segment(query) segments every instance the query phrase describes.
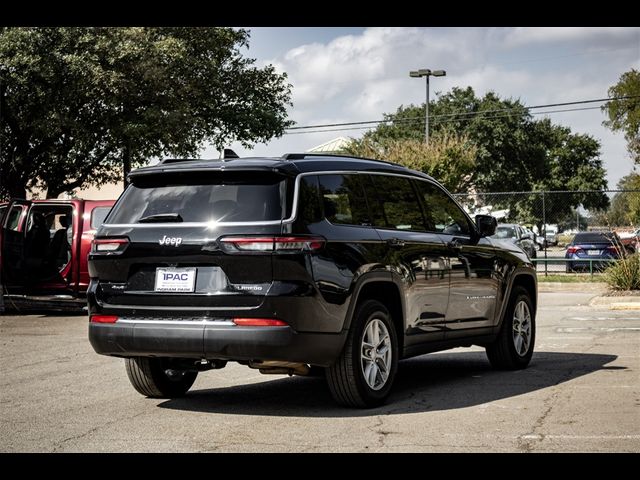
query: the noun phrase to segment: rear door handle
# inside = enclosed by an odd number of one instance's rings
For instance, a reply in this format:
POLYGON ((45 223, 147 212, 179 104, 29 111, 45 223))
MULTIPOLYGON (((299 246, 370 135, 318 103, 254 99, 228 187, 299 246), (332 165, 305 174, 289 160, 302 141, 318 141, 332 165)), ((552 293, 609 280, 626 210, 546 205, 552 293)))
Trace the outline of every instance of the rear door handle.
POLYGON ((405 245, 405 241, 401 239, 397 238, 391 238, 386 241, 389 246, 392 247, 398 248, 406 246, 405 245))

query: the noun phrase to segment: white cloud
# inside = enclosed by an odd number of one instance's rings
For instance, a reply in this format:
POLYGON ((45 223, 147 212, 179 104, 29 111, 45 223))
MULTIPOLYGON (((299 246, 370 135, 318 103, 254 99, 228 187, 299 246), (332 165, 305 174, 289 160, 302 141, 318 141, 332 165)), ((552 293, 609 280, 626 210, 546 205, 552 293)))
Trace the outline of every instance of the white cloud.
MULTIPOLYGON (((456 86, 472 86, 480 96, 492 89, 503 97, 519 98, 527 105, 562 102, 605 97, 608 89, 624 71, 640 64, 640 28, 368 28, 358 35, 344 35, 325 43, 318 42, 292 46, 286 53, 271 60, 258 59, 260 63, 273 63, 279 71, 286 71, 293 86, 293 106, 289 116, 301 125, 381 119, 383 113, 393 112, 400 104, 423 103, 425 96, 424 79, 409 79, 408 71, 420 68, 445 69, 448 76, 430 79, 432 99, 437 91, 445 92, 456 86)), ((611 187, 632 168, 625 156, 624 138, 607 131, 601 124, 604 117, 597 109, 581 112, 551 114, 553 120, 570 126, 574 131, 588 133, 602 141, 602 157, 608 169, 611 187)), ((363 130, 288 135, 255 148, 252 154, 277 156, 288 151, 302 151, 339 136, 360 136, 363 130)), ((235 146, 239 153, 246 151, 240 147, 235 146)))
POLYGON ((548 27, 530 28, 519 27, 508 30, 504 40, 509 47, 530 46, 537 43, 556 43, 579 42, 584 46, 598 45, 601 46, 613 46, 621 44, 627 44, 635 39, 638 43, 638 28, 634 27, 548 27))

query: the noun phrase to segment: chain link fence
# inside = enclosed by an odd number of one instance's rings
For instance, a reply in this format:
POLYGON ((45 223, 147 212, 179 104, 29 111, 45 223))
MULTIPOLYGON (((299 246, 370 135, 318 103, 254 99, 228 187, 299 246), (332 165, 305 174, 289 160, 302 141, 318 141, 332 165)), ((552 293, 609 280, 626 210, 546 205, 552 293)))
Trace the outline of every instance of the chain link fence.
POLYGON ((640 225, 640 190, 589 190, 569 191, 560 191, 487 192, 461 193, 452 195, 472 217, 477 214, 489 214, 497 218, 499 224, 505 224, 499 233, 506 239, 521 245, 537 265, 538 272, 546 275, 573 273, 583 271, 591 275, 601 272, 611 262, 607 260, 608 252, 595 250, 586 252, 592 257, 580 262, 571 262, 576 259, 569 248, 576 232, 606 232, 615 231, 621 239, 625 255, 640 251, 640 238, 636 230, 640 225))

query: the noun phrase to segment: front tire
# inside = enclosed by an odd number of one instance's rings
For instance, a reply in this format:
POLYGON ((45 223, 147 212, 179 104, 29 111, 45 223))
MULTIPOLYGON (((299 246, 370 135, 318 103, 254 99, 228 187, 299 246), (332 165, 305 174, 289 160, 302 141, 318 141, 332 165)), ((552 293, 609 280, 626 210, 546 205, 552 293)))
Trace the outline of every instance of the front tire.
POLYGON ((497 369, 508 370, 524 369, 529 363, 533 354, 535 339, 535 316, 530 294, 524 287, 516 286, 512 292, 509 304, 504 317, 500 331, 496 340, 486 347, 487 356, 492 366, 497 369))
POLYGON ((368 299, 359 306, 354 317, 344 349, 337 361, 325 371, 329 388, 335 400, 346 407, 368 408, 381 405, 389 395, 396 375, 399 352, 396 330, 387 308, 380 302, 368 299))
POLYGON ((141 394, 151 398, 173 398, 183 396, 193 384, 197 376, 197 372, 176 369, 172 369, 170 363, 170 359, 164 358, 134 357, 125 359, 126 370, 129 379, 134 388, 141 394))

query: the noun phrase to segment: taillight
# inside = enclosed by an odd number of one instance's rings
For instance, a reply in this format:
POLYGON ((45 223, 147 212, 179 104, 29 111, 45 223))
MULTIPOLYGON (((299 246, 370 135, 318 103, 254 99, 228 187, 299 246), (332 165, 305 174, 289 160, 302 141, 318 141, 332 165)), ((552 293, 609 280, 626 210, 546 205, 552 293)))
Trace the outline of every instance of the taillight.
POLYGON ((102 315, 96 314, 90 316, 90 322, 95 323, 116 323, 118 320, 118 316, 112 315, 102 315))
POLYGON ((579 247, 575 246, 568 246, 567 248, 567 252, 568 254, 572 254, 577 253, 577 252, 583 250, 579 247))
POLYGON ((229 253, 241 252, 288 253, 292 253, 304 251, 314 251, 320 249, 324 244, 325 240, 321 237, 289 236, 263 236, 257 237, 243 236, 222 237, 219 241, 222 248, 229 253))
POLYGON ((618 254, 620 253, 619 249, 615 246, 609 246, 605 249, 609 252, 617 255, 618 254))
POLYGON ((114 255, 121 254, 126 248, 129 243, 129 240, 125 238, 104 238, 96 239, 94 238, 91 243, 91 253, 96 254, 110 255, 114 255))
POLYGON ((233 323, 239 326, 288 326, 284 321, 278 319, 268 318, 232 318, 233 323))

